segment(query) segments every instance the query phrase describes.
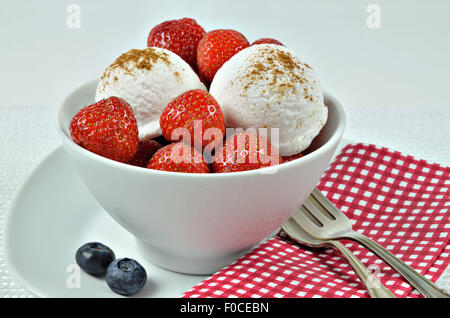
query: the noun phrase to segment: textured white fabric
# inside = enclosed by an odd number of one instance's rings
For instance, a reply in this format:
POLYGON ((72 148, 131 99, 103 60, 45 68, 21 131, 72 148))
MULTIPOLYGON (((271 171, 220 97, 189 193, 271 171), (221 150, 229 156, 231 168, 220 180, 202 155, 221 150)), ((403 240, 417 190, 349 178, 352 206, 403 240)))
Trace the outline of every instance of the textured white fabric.
MULTIPOLYGON (((450 109, 444 108, 433 108, 427 109, 419 108, 379 107, 375 109, 356 108, 347 108, 348 122, 345 138, 355 141, 367 142, 389 147, 431 162, 438 162, 444 165, 450 165, 450 129, 448 125, 450 109)), ((6 213, 18 188, 29 175, 32 170, 43 158, 60 144, 52 120, 52 107, 0 107, 0 246, 3 246, 2 242, 4 234, 6 213)), ((3 250, 0 250, 0 297, 29 297, 33 295, 23 288, 9 275, 5 263, 3 250)), ((450 267, 437 283, 450 290, 450 267)))
POLYGON ((20 186, 25 180, 33 169, 45 156, 59 145, 52 118, 51 108, 47 107, 0 107, 0 226, 0 297, 27 297, 33 295, 21 287, 13 278, 9 276, 5 263, 3 251, 3 240, 6 217, 6 213, 9 208, 15 194, 20 186))

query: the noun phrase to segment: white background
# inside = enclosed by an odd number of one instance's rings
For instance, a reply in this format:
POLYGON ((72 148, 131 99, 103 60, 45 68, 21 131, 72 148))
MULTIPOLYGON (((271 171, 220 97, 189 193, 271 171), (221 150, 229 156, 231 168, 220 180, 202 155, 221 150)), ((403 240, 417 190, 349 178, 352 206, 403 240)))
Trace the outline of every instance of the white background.
MULTIPOLYGON (((219 28, 233 28, 243 33, 251 42, 261 37, 274 37, 283 42, 316 69, 324 87, 342 101, 349 117, 345 137, 350 140, 374 143, 385 146, 434 162, 450 166, 450 99, 447 95, 450 89, 450 0, 419 1, 407 0, 372 1, 360 0, 227 0, 180 1, 54 0, 0 0, 0 177, 2 186, 0 193, 0 238, 4 227, 4 215, 17 189, 44 156, 59 145, 52 124, 52 111, 69 92, 87 81, 98 77, 117 56, 130 49, 145 47, 148 33, 153 26, 167 19, 193 17, 207 30, 219 28), (81 28, 68 29, 66 22, 68 16, 66 9, 73 2, 81 7, 81 28), (366 22, 368 17, 367 6, 374 3, 381 7, 381 29, 368 29, 366 22)), ((27 295, 24 291, 8 276, 0 253, 0 295, 27 295)))

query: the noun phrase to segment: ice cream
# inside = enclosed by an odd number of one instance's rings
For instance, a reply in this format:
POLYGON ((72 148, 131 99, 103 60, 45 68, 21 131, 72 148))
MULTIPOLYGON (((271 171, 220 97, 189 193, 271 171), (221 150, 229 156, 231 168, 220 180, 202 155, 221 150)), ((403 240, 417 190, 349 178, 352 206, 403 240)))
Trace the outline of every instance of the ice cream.
POLYGON ((142 49, 133 49, 123 54, 105 70, 99 82, 94 100, 98 101, 111 96, 116 96, 125 99, 131 106, 138 124, 139 134, 140 139, 157 137, 161 135, 161 130, 159 124, 159 118, 163 110, 171 100, 186 91, 194 89, 206 89, 194 71, 182 58, 168 50, 154 47, 142 49))
POLYGON ((326 122, 328 114, 319 80, 312 68, 295 55, 291 49, 277 45, 269 44, 253 45, 241 51, 235 55, 218 70, 211 84, 210 92, 216 99, 221 106, 225 119, 227 127, 242 128, 279 128, 279 149, 282 156, 289 156, 305 150, 319 133, 326 122))

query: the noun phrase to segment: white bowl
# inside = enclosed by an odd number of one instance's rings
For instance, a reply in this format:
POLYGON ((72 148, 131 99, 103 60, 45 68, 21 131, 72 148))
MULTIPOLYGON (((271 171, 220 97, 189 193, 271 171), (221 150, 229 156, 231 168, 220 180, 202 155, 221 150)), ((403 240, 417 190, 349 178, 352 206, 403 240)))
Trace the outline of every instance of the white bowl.
POLYGON ((101 157, 84 149, 73 142, 70 136, 69 125, 72 117, 83 107, 93 103, 97 81, 92 81, 76 90, 63 102, 57 113, 57 127, 64 147, 72 159, 85 184, 101 206, 120 224, 135 236, 145 256, 154 263, 170 270, 193 274, 210 274, 225 266, 280 227, 304 201, 316 185, 327 167, 342 137, 345 127, 345 113, 340 103, 331 94, 325 93, 325 102, 329 109, 329 120, 310 148, 310 153, 299 159, 278 166, 250 171, 225 174, 186 174, 151 170, 124 164, 101 157))

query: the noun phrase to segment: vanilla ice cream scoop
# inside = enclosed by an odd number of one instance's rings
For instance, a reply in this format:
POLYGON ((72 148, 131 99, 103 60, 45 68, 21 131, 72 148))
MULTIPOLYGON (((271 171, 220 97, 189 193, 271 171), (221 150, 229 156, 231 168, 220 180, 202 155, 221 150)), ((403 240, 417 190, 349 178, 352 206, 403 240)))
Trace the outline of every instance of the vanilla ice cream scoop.
POLYGON ((312 141, 319 133, 327 121, 328 110, 324 103, 324 99, 319 80, 312 68, 296 56, 293 51, 285 47, 271 44, 253 45, 241 51, 235 55, 219 69, 214 78, 210 88, 210 93, 216 98, 222 109, 227 127, 240 128, 279 128, 279 149, 282 156, 287 156, 299 153, 309 147, 312 141))
POLYGON ((189 90, 196 89, 207 90, 197 75, 187 63, 177 55, 166 49, 151 47, 143 49, 133 49, 123 54, 118 58, 105 71, 99 82, 94 100, 98 101, 111 96, 115 96, 123 98, 132 106, 138 125, 140 139, 156 137, 162 135, 158 120, 163 110, 173 98, 189 90))

